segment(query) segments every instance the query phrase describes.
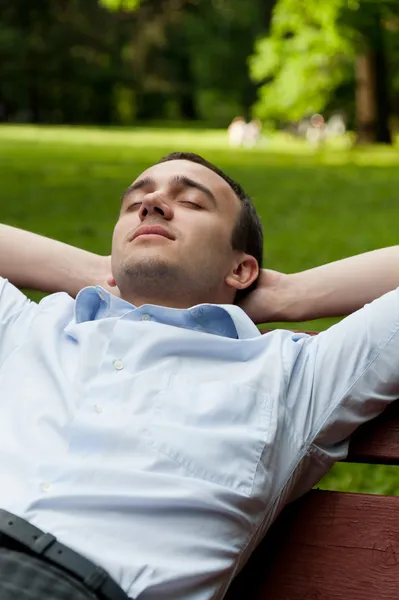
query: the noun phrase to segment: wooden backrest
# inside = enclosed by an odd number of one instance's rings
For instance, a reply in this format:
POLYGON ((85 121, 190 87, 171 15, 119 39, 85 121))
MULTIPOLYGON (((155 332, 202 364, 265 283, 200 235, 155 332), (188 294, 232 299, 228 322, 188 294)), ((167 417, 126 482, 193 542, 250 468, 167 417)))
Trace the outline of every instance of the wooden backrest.
MULTIPOLYGON (((285 508, 243 570, 233 583, 226 596, 226 600, 399 600, 399 497, 346 493, 313 490, 302 498, 285 508)), ((352 438, 347 462, 399 465, 399 402, 392 405, 378 418, 360 428, 352 438)))

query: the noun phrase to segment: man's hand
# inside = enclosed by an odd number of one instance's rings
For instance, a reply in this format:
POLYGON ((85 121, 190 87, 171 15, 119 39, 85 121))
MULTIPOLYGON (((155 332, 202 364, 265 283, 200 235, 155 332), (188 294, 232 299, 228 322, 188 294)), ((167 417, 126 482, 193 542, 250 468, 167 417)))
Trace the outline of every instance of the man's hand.
POLYGON ((353 312, 399 286, 399 245, 365 253, 293 274, 284 274, 268 270, 261 271, 258 287, 242 302, 241 307, 255 323, 276 321, 299 322, 325 317, 340 317, 353 312))
POLYGON ((257 288, 246 297, 239 305, 256 324, 281 320, 281 316, 285 305, 285 283, 288 277, 284 274, 273 270, 263 269, 260 274, 257 288))

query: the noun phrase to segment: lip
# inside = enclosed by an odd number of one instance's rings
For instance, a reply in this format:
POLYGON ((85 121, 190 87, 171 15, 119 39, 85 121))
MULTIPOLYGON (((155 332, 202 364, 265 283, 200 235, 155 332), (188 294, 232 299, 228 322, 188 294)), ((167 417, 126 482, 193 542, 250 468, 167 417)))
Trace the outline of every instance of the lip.
POLYGON ((143 226, 138 228, 132 236, 131 241, 135 239, 140 236, 147 235, 156 235, 165 237, 173 241, 174 237, 169 233, 169 231, 161 226, 157 225, 152 226, 143 226))

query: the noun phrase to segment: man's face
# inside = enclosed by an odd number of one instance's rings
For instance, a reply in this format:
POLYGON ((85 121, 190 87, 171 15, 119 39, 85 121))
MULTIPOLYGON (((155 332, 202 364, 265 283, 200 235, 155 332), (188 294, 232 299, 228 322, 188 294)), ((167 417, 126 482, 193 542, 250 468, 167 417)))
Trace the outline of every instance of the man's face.
POLYGON ((135 292, 142 297, 155 297, 157 288, 167 294, 173 293, 178 297, 189 296, 196 303, 213 301, 225 284, 225 278, 231 269, 236 254, 231 245, 232 233, 241 209, 241 203, 229 185, 218 175, 202 165, 185 160, 174 160, 152 166, 138 177, 128 189, 123 198, 119 219, 114 229, 112 249, 112 265, 113 275, 123 297, 135 292))

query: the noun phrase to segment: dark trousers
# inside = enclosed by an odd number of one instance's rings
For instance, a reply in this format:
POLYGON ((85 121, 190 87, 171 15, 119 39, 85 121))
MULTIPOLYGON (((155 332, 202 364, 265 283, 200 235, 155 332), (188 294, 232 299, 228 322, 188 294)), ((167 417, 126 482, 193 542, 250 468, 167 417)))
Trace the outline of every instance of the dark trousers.
POLYGON ((0 547, 0 600, 99 600, 96 596, 82 584, 67 573, 40 559, 18 551, 0 547))

